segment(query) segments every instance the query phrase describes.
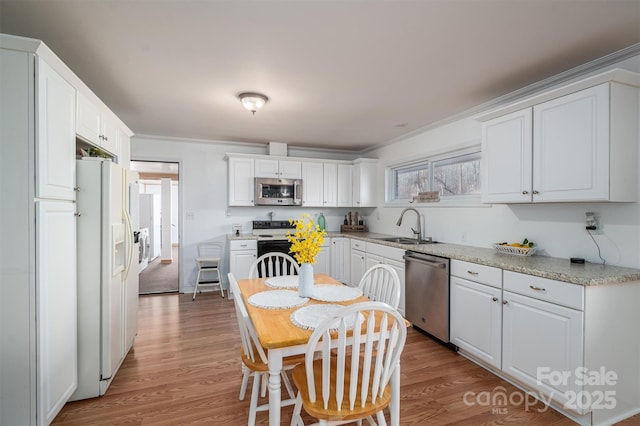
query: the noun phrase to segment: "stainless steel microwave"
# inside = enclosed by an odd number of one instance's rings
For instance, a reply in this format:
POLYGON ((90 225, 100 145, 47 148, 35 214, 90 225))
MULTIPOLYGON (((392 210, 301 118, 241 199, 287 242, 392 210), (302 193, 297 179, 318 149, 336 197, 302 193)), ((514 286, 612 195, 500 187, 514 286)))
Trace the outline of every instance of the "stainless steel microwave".
POLYGON ((258 176, 255 180, 255 205, 292 205, 297 206, 302 205, 302 179, 296 179, 260 178, 258 176))

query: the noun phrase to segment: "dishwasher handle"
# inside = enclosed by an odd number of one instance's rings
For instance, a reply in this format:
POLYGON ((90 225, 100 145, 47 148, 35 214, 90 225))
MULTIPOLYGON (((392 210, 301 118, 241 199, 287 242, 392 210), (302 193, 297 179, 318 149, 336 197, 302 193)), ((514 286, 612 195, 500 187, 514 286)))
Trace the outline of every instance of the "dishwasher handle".
POLYGON ((405 255, 404 258, 407 261, 422 263, 428 265, 432 267, 441 268, 446 268, 446 263, 442 262, 437 262, 431 261, 408 255, 405 255))

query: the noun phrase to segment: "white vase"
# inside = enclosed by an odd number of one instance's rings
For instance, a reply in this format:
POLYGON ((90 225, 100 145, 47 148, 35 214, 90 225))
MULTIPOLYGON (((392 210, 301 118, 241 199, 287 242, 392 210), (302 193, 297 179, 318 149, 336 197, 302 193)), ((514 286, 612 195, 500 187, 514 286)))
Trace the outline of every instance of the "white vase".
POLYGON ((314 276, 313 265, 309 263, 303 263, 300 267, 299 281, 298 288, 298 293, 300 297, 309 297, 313 296, 314 282, 314 276))

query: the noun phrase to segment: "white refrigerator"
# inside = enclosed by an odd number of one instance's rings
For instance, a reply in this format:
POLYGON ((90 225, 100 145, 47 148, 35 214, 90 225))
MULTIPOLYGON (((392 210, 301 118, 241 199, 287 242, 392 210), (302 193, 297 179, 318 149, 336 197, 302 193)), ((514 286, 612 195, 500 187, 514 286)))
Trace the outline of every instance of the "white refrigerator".
POLYGON ((131 222, 128 210, 129 171, 108 160, 89 158, 77 161, 77 200, 78 288, 78 387, 70 400, 76 400, 100 396, 105 393, 133 342, 136 333, 131 329, 133 320, 137 331, 137 269, 137 262, 131 222), (134 295, 131 286, 136 286, 134 295))

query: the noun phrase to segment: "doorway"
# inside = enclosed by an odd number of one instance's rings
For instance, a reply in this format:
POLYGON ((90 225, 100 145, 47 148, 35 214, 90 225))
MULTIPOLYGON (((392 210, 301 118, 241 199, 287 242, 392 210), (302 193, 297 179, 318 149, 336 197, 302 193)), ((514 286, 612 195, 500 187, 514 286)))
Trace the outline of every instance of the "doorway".
POLYGON ((175 162, 149 161, 136 161, 131 161, 131 170, 139 173, 139 215, 138 219, 140 247, 139 262, 139 294, 175 293, 179 291, 180 238, 179 231, 179 202, 180 198, 179 189, 179 164, 175 162))

